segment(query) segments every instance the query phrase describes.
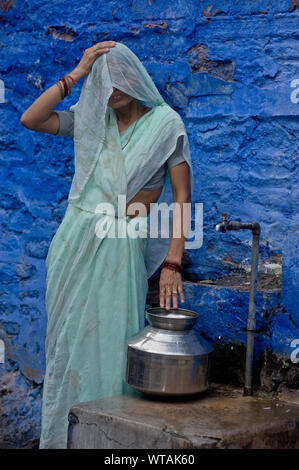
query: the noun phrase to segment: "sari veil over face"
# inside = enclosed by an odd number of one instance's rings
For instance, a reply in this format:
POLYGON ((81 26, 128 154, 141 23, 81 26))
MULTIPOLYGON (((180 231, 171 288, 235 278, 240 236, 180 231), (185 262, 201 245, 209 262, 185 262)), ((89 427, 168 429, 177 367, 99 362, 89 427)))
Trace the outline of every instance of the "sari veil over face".
POLYGON ((62 222, 51 242, 46 260, 47 274, 46 308, 48 320, 46 342, 46 371, 43 390, 41 448, 67 448, 68 412, 73 405, 83 402, 121 394, 139 394, 125 383, 126 357, 126 339, 143 329, 146 297, 148 286, 147 280, 155 271, 164 259, 169 245, 172 219, 166 215, 166 224, 169 228, 167 236, 160 230, 158 238, 151 238, 149 220, 161 202, 172 204, 172 193, 168 169, 165 178, 162 192, 148 217, 129 218, 118 204, 118 195, 125 195, 127 203, 145 185, 176 149, 179 139, 183 139, 182 151, 190 170, 192 193, 193 189, 193 177, 188 140, 182 119, 162 98, 142 64, 129 48, 119 42, 110 52, 97 58, 84 81, 79 101, 69 108, 74 111, 74 132, 75 172, 68 198, 69 203, 62 222), (115 111, 107 104, 114 87, 134 97, 153 109, 140 118, 130 141, 123 151, 115 111), (144 238, 109 238, 117 218, 120 231, 130 230, 139 221, 144 238), (105 226, 104 236, 98 237, 99 227, 105 226), (108 211, 102 208, 106 203, 110 204, 108 211))
MULTIPOLYGON (((191 199, 193 193, 194 179, 188 138, 184 124, 179 114, 170 107, 163 99, 145 68, 136 55, 124 44, 116 42, 116 44, 109 52, 98 57, 95 61, 83 84, 81 94, 78 102, 69 108, 75 112, 74 136, 75 158, 75 173, 68 198, 69 202, 77 201, 92 172, 97 161, 105 158, 104 154, 108 152, 110 163, 115 162, 122 167, 122 155, 115 111, 107 105, 114 87, 137 99, 148 107, 157 107, 156 118, 151 127, 139 134, 138 142, 134 138, 135 146, 130 148, 130 159, 133 165, 125 183, 123 174, 118 176, 121 180, 115 182, 119 194, 126 194, 127 202, 129 202, 171 155, 179 144, 179 138, 183 139, 182 147, 182 154, 189 166, 191 191, 191 199)), ((145 253, 145 261, 149 278, 161 264, 166 255, 170 240, 172 215, 161 214, 161 227, 169 227, 163 233, 159 230, 158 238, 147 236, 147 245, 145 253)), ((150 227, 150 218, 156 217, 160 204, 172 205, 173 197, 169 174, 167 169, 162 192, 148 219, 148 235, 150 227)))

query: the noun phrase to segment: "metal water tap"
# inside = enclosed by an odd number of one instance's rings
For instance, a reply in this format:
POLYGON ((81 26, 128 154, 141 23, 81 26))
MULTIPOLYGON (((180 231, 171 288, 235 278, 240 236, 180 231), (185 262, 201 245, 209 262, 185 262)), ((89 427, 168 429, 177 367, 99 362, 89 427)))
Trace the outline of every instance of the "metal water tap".
POLYGON ((259 239, 261 230, 259 223, 253 222, 227 221, 229 214, 225 213, 220 213, 222 219, 221 223, 216 225, 215 229, 224 233, 228 230, 233 230, 248 229, 252 231, 252 245, 251 268, 250 293, 249 298, 249 308, 247 322, 247 336, 246 357, 245 374, 244 395, 252 395, 253 391, 252 382, 253 354, 254 348, 254 335, 256 328, 255 314, 256 310, 255 301, 255 296, 257 287, 258 265, 259 243, 259 239))

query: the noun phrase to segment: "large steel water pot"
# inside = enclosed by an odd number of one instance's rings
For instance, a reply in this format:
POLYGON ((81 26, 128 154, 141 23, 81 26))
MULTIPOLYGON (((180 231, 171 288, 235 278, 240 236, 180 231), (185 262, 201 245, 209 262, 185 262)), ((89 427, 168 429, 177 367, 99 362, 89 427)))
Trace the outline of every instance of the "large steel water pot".
POLYGON ((133 388, 146 394, 171 396, 195 394, 206 390, 208 386, 210 363, 210 354, 213 350, 212 346, 193 328, 199 315, 193 311, 181 308, 168 310, 158 307, 146 309, 146 317, 150 324, 138 333, 127 340, 127 351, 126 382, 133 388))

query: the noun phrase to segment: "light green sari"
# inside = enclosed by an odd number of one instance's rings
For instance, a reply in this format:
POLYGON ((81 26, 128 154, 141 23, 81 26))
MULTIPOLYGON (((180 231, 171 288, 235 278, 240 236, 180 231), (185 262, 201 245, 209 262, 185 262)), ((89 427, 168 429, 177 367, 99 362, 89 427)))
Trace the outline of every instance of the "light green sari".
MULTIPOLYGON (((88 153, 93 146, 87 143, 97 128, 90 125, 87 105, 92 96, 92 83, 87 80, 98 70, 94 67, 84 83, 80 98, 86 98, 75 105, 75 174, 65 215, 50 245, 46 261, 47 272, 46 308, 48 320, 46 342, 46 372, 44 381, 40 448, 67 448, 68 411, 74 404, 125 393, 140 395, 125 383, 126 356, 126 339, 143 329, 146 297, 148 288, 147 280, 162 260, 170 239, 157 240, 152 244, 148 236, 149 217, 131 218, 118 210, 118 195, 125 194, 129 202, 134 196, 175 150, 178 137, 186 134, 181 119, 163 100, 160 104, 149 101, 153 109, 139 119, 130 142, 122 152, 121 147, 127 142, 131 129, 119 134, 114 110, 105 105, 104 135, 100 133, 100 146, 95 155, 88 153), (116 234, 135 228, 139 228, 139 237, 110 237, 116 228, 116 234), (115 211, 114 215, 97 209, 102 202, 109 202, 115 211), (104 236, 97 236, 99 224, 107 228, 104 236), (159 162, 155 156, 159 150, 159 162), (161 145, 164 150, 161 157, 161 145)), ((192 171, 186 140, 184 155, 192 171)), ((161 200, 165 197, 169 176, 167 172, 161 200)), ((112 90, 111 81, 108 96, 112 90)), ((122 51, 125 46, 118 44, 122 51)))

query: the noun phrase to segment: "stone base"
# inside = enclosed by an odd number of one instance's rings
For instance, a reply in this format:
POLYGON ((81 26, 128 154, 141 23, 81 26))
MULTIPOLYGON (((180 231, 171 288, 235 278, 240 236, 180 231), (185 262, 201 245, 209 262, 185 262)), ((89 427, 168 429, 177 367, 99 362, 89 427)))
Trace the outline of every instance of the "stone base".
POLYGON ((215 448, 223 449, 266 448, 272 449, 281 448, 299 448, 299 406, 276 398, 255 397, 244 397, 241 389, 236 389, 213 385, 210 390, 194 398, 166 400, 159 397, 123 395, 75 405, 71 408, 69 416, 69 431, 68 448, 73 449, 192 449, 215 448))

